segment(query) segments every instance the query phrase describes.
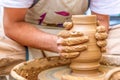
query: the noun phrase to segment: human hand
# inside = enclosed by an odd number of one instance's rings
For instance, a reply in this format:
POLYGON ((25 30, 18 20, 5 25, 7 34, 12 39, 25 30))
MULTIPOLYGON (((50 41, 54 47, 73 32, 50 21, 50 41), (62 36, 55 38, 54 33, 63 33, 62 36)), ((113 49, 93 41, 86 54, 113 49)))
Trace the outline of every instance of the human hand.
POLYGON ((87 45, 83 44, 85 43, 89 40, 88 37, 89 36, 84 36, 82 32, 76 31, 72 31, 71 29, 73 26, 74 25, 70 22, 65 22, 64 24, 65 30, 61 31, 58 35, 58 37, 59 37, 57 42, 58 44, 58 48, 61 56, 63 56, 65 58, 72 58, 76 57, 81 53, 79 52, 83 51, 87 49, 87 45))
POLYGON ((95 36, 97 40, 97 44, 100 48, 101 52, 105 52, 106 50, 107 41, 106 40, 108 35, 106 30, 105 26, 99 26, 96 28, 96 32, 95 36))

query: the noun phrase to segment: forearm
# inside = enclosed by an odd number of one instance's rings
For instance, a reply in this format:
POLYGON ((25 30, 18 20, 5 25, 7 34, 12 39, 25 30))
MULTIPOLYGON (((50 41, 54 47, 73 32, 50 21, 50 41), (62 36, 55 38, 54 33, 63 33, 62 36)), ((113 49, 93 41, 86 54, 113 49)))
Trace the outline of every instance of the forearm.
POLYGON ((56 44, 57 39, 58 38, 54 35, 46 33, 38 29, 31 24, 30 23, 22 22, 16 22, 12 23, 8 23, 10 24, 8 25, 9 24, 5 25, 5 32, 6 36, 7 36, 12 39, 21 44, 24 46, 28 46, 41 49, 47 50, 51 51, 58 52, 57 47, 57 42, 56 44), (10 26, 12 27, 9 27, 10 26))
POLYGON ((99 21, 99 25, 102 25, 106 27, 107 32, 108 32, 109 24, 109 15, 105 15, 96 13, 92 11, 92 14, 97 16, 97 20, 99 21))

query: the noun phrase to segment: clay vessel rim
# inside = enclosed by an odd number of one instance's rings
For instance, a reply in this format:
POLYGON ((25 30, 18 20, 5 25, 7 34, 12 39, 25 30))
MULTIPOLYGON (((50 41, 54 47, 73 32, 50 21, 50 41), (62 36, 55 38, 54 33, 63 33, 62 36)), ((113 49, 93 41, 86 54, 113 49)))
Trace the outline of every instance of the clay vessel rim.
POLYGON ((85 17, 89 18, 92 17, 92 18, 95 17, 96 19, 96 15, 72 15, 73 18, 85 17))

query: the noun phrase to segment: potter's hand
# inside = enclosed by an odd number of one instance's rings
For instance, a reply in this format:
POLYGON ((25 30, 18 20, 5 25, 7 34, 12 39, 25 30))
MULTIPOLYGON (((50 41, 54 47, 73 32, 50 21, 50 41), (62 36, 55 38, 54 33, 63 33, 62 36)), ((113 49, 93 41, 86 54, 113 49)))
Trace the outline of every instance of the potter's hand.
POLYGON ((101 51, 101 52, 105 52, 106 51, 106 47, 107 41, 106 42, 107 36, 107 34, 105 26, 98 26, 96 30, 96 32, 95 36, 97 40, 97 45, 100 47, 101 51))
POLYGON ((76 31, 69 30, 73 27, 73 26, 71 22, 65 22, 64 24, 65 30, 61 31, 58 35, 58 37, 59 37, 57 42, 58 44, 58 48, 60 52, 60 55, 66 58, 72 58, 76 57, 81 53, 79 52, 83 51, 87 49, 87 45, 83 44, 84 43, 88 41, 88 36, 84 36, 83 33, 76 31))

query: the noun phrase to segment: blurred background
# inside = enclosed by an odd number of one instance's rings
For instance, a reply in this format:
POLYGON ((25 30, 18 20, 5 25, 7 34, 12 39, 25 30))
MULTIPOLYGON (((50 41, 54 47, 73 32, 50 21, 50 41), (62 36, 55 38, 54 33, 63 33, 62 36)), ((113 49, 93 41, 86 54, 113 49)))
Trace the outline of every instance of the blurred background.
POLYGON ((115 14, 117 15, 110 15, 110 25, 112 26, 113 25, 120 24, 120 14, 115 14))

